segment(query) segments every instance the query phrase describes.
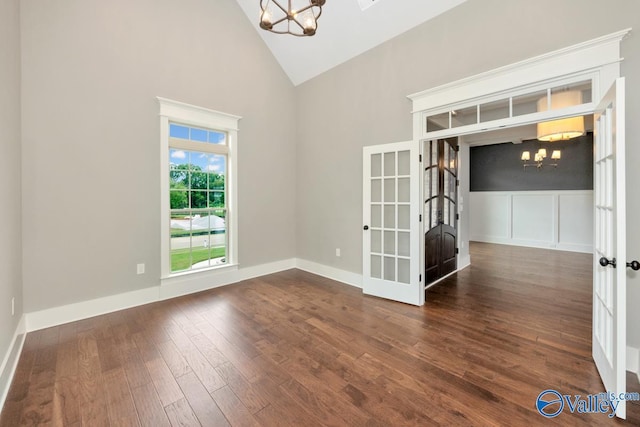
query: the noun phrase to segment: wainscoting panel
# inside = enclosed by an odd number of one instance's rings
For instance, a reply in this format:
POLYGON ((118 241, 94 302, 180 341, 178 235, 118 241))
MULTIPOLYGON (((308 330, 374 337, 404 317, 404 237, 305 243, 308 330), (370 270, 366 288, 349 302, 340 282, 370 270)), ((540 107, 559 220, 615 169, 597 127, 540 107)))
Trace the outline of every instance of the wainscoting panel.
POLYGON ((593 192, 589 192, 584 194, 559 194, 559 222, 562 226, 559 230, 559 244, 567 246, 572 245, 577 245, 592 248, 594 235, 593 228, 594 221, 593 216, 594 209, 593 192))
POLYGON ((563 191, 478 192, 471 192, 469 205, 470 225, 470 240, 475 241, 564 250, 578 252, 592 252, 593 246, 593 190, 567 190, 563 191))
POLYGON ((553 221, 555 207, 554 205, 555 199, 553 194, 524 193, 511 195, 512 205, 512 239, 516 241, 521 241, 523 246, 527 246, 526 242, 539 242, 542 244, 553 241, 555 221, 553 221))
POLYGON ((510 206, 511 202, 509 194, 493 192, 488 192, 484 193, 470 193, 470 208, 469 212, 470 218, 471 240, 475 240, 473 235, 484 236, 490 236, 497 239, 509 239, 511 227, 511 210, 510 206), (482 197, 477 197, 476 194, 482 194, 482 197))

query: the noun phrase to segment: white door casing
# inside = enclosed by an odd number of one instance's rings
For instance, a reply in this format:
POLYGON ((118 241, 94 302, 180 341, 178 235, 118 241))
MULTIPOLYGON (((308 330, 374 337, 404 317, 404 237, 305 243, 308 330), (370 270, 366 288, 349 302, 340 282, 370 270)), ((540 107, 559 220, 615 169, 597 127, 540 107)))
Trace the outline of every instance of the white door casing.
POLYGON ((424 304, 424 289, 420 269, 420 235, 419 231, 420 197, 420 179, 419 145, 415 140, 367 147, 363 147, 363 293, 419 306, 424 304))
MULTIPOLYGON (((606 390, 617 394, 625 392, 626 386, 626 211, 625 194, 625 78, 619 78, 603 98, 595 112, 594 121, 595 166, 594 175, 595 223, 593 289, 593 332, 592 349, 593 357, 606 390)), ((615 415, 621 418, 626 418, 626 406, 624 400, 619 400, 615 415)))

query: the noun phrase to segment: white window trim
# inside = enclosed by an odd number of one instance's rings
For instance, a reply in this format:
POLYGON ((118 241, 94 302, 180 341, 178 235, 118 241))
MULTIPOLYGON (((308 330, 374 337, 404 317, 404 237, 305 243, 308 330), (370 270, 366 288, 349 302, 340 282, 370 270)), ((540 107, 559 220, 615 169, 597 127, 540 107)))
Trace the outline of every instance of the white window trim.
POLYGON ((169 283, 169 279, 182 276, 213 274, 238 269, 237 166, 237 141, 238 123, 241 117, 159 97, 157 97, 160 106, 161 176, 160 182, 161 196, 161 276, 162 284, 169 283), (169 122, 202 127, 227 132, 228 159, 227 172, 227 212, 226 223, 228 236, 227 261, 224 265, 176 273, 171 273, 170 264, 170 207, 169 184, 169 122))

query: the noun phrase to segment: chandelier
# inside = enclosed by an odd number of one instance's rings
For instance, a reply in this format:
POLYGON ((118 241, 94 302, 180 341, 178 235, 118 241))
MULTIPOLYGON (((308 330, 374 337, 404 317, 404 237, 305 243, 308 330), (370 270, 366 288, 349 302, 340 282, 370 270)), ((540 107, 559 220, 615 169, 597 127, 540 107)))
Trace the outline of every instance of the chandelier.
MULTIPOLYGON (((534 163, 528 163, 531 159, 531 153, 528 151, 522 151, 521 159, 523 162, 524 169, 534 166, 539 170, 545 165, 544 161, 547 156, 547 149, 541 148, 536 152, 534 154, 534 163)), ((558 167, 558 162, 561 158, 561 150, 553 150, 551 156, 552 162, 547 164, 549 166, 558 167)))
POLYGON ((286 7, 282 5, 286 1, 280 0, 261 0, 260 3, 261 12, 260 17, 260 27, 265 30, 280 34, 289 34, 300 37, 307 36, 312 36, 316 33, 317 25, 317 21, 322 12, 322 8, 326 0, 287 0, 286 7))

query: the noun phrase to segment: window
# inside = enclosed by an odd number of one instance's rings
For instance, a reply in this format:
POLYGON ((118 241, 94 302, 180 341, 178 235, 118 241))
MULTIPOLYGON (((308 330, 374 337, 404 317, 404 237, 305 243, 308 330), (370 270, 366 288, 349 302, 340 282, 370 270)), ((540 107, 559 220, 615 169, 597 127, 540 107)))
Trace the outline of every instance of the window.
POLYGON ((550 110, 566 110, 568 116, 580 115, 590 108, 593 95, 593 78, 586 80, 584 74, 561 82, 555 81, 535 88, 527 87, 509 96, 491 94, 481 98, 474 99, 471 105, 460 104, 446 107, 446 111, 425 112, 423 116, 425 124, 423 137, 431 133, 441 132, 437 134, 428 137, 435 138, 451 129, 460 128, 459 132, 485 131, 492 127, 503 127, 508 119, 529 117, 532 122, 546 121, 544 115, 549 116, 550 110))
POLYGON ((162 154, 161 158, 162 220, 162 277, 192 272, 216 269, 237 264, 237 251, 235 171, 236 160, 235 151, 238 117, 165 99, 160 98, 162 154))

